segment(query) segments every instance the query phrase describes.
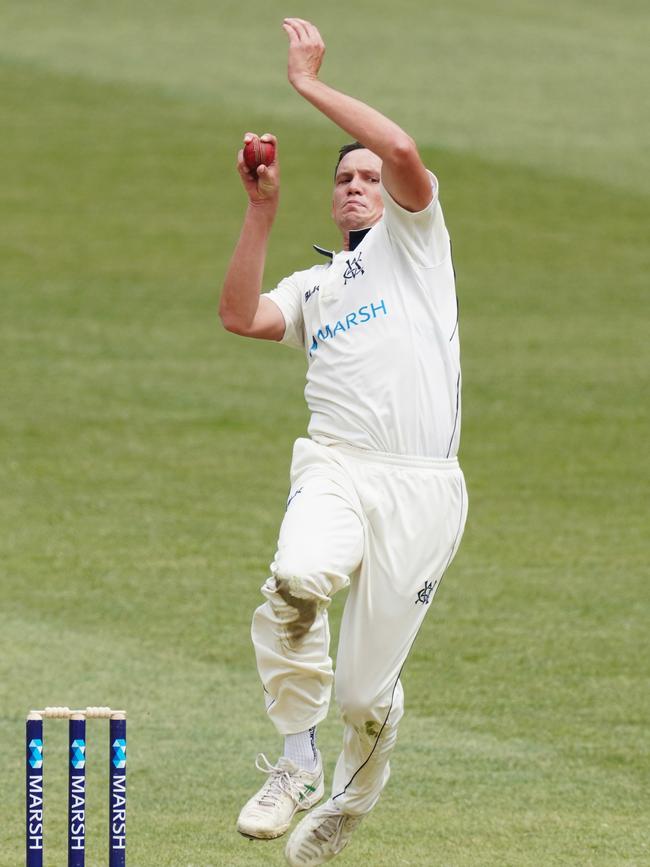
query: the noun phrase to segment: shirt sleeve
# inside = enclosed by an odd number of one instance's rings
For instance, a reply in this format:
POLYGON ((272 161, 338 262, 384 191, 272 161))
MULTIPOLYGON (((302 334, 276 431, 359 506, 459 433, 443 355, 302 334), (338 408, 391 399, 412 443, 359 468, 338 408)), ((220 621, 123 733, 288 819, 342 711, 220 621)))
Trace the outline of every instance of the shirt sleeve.
POLYGON ((424 210, 417 212, 411 212, 398 205, 381 182, 380 190, 384 204, 384 222, 387 233, 393 241, 403 248, 419 267, 430 268, 441 264, 450 254, 450 242, 438 198, 438 181, 432 173, 428 172, 431 181, 432 199, 424 210))
POLYGON ((285 331, 281 342, 294 348, 304 349, 304 321, 302 309, 302 282, 299 278, 299 271, 282 280, 273 290, 262 295, 272 300, 282 313, 285 323, 285 331))

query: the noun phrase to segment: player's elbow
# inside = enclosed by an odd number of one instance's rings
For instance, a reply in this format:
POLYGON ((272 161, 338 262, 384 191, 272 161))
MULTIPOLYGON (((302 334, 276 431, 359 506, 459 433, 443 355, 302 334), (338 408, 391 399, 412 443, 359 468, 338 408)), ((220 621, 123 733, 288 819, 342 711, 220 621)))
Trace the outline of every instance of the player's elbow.
POLYGON ((227 332, 245 336, 247 330, 246 325, 241 318, 234 314, 233 312, 223 308, 220 308, 219 313, 219 318, 222 326, 227 332))
POLYGON ((419 158, 416 142, 408 134, 403 133, 394 139, 391 149, 391 159, 398 163, 408 163, 419 158))

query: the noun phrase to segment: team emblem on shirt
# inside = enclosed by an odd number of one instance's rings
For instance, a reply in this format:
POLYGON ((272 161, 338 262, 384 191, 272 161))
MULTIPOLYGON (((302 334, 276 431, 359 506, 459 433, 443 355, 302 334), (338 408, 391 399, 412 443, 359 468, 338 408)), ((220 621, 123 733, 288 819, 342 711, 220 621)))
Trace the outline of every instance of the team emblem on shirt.
POLYGON ((344 285, 347 285, 348 280, 356 279, 356 277, 365 273, 364 269, 361 263, 362 251, 355 257, 346 261, 347 267, 343 274, 344 280, 344 285))

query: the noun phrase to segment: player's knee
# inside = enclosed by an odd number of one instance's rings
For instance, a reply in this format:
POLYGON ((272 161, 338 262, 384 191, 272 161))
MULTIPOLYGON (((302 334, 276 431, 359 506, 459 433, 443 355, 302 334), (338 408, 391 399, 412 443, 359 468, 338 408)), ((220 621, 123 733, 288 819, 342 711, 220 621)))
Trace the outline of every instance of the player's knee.
POLYGON ((391 730, 388 720, 389 715, 386 710, 373 707, 370 702, 352 700, 340 705, 344 722, 353 728, 361 741, 371 745, 375 743, 380 736, 387 736, 391 730))
POLYGON ((294 643, 302 640, 314 624, 318 611, 318 599, 309 592, 309 588, 298 579, 276 577, 276 593, 292 612, 291 618, 287 621, 286 626, 289 639, 294 643))
POLYGON ((380 696, 367 694, 352 685, 346 687, 338 683, 336 689, 336 698, 343 718, 346 723, 353 726, 360 736, 369 739, 377 738, 383 729, 396 727, 402 715, 402 706, 392 700, 391 695, 380 696))
POLYGON ((305 564, 284 556, 277 559, 272 565, 272 575, 262 588, 262 592, 270 602, 276 619, 281 622, 291 645, 299 643, 311 629, 320 613, 326 608, 330 600, 328 593, 330 585, 326 573, 305 569, 305 564))
POLYGON ((336 698, 344 720, 348 723, 356 727, 363 725, 372 721, 380 723, 386 717, 386 711, 381 716, 382 708, 378 706, 368 697, 364 696, 361 692, 352 689, 348 690, 341 690, 337 687, 336 698))
POLYGON ((374 709, 357 704, 352 706, 342 714, 345 724, 353 729, 363 749, 367 749, 370 755, 377 744, 381 742, 383 748, 391 749, 395 742, 397 736, 398 722, 393 722, 390 712, 384 712, 383 716, 379 715, 374 709))

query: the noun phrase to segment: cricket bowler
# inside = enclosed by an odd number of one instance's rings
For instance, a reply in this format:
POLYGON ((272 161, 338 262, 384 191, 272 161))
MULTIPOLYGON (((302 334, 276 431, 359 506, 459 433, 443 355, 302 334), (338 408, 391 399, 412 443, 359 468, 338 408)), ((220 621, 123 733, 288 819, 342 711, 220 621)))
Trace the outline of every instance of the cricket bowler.
POLYGON ((355 141, 341 149, 335 171, 331 215, 341 234, 341 250, 324 253, 321 263, 283 279, 272 291, 261 294, 267 246, 278 205, 279 161, 274 136, 261 136, 273 149, 274 159, 252 171, 239 151, 238 170, 249 200, 243 227, 224 280, 219 313, 224 327, 237 335, 280 342, 305 352, 307 363, 305 395, 310 412, 308 436, 295 442, 290 474, 291 488, 270 573, 261 590, 266 601, 253 613, 252 636, 269 717, 284 740, 283 754, 273 763, 260 754, 256 764, 267 780, 241 810, 236 829, 247 837, 268 840, 284 835, 298 811, 308 811, 288 838, 284 855, 292 867, 324 864, 338 855, 378 800, 390 774, 389 761, 405 706, 400 676, 441 579, 460 545, 467 513, 467 492, 457 458, 461 416, 461 381, 457 300, 450 242, 439 201, 437 179, 425 168, 413 139, 397 125, 367 105, 326 85, 318 76, 326 47, 316 27, 306 20, 287 17, 282 25, 288 38, 288 78, 295 91, 355 141), (344 723, 343 747, 336 764, 329 798, 317 807, 324 795, 323 763, 317 747, 317 727, 327 714, 333 685, 344 723), (335 592, 347 588, 335 672, 329 653, 328 607, 335 592))

